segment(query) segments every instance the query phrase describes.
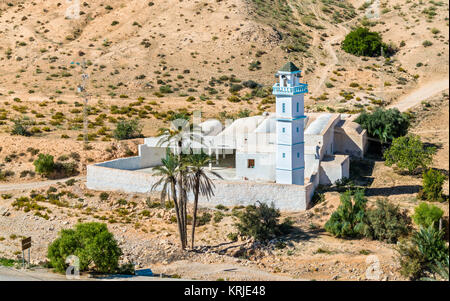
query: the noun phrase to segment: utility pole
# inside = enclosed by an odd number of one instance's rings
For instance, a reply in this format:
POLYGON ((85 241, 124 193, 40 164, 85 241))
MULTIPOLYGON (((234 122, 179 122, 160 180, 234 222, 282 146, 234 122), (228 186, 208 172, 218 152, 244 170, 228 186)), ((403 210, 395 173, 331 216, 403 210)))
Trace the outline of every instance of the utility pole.
POLYGON ((87 150, 89 142, 88 137, 88 94, 86 90, 87 78, 88 80, 89 76, 86 72, 86 62, 84 58, 81 64, 79 63, 71 62, 71 64, 81 65, 82 70, 81 79, 82 79, 81 83, 82 84, 77 87, 77 91, 82 94, 81 95, 83 99, 84 104, 83 109, 83 127, 84 145, 84 149, 87 150))
POLYGON ((384 72, 385 60, 386 62, 384 55, 384 49, 382 44, 381 49, 381 56, 382 62, 381 78, 381 94, 380 92, 381 96, 380 96, 382 103, 383 108, 386 104, 385 105, 384 88, 384 83, 385 85, 384 78, 384 72))

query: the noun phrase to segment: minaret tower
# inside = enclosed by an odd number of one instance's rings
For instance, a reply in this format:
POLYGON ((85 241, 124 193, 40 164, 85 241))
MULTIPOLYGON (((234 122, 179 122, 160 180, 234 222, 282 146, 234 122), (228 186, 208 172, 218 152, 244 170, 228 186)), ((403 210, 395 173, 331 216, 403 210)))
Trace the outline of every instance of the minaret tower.
POLYGON ((277 120, 276 127, 277 139, 276 162, 276 182, 282 184, 289 184, 304 185, 304 122, 305 118, 304 111, 304 93, 308 93, 308 85, 299 82, 301 71, 292 62, 288 62, 279 70, 276 76, 280 81, 273 86, 273 93, 276 97, 276 116, 277 120))

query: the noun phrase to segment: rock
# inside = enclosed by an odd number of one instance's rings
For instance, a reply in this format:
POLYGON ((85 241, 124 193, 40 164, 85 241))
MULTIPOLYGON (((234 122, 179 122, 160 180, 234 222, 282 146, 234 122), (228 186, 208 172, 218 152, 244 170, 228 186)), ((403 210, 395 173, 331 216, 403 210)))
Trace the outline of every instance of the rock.
POLYGON ((9 209, 7 208, 0 208, 0 214, 1 216, 5 216, 5 217, 10 215, 9 209))
POLYGON ((332 280, 336 280, 340 277, 338 275, 334 275, 336 276, 333 276, 332 280))

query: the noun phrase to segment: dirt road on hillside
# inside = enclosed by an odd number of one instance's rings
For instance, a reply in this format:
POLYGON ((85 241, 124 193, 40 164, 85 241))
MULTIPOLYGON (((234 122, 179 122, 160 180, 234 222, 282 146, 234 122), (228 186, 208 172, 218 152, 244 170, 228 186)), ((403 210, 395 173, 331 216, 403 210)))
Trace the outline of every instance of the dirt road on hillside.
POLYGON ((406 111, 411 108, 419 104, 423 101, 445 90, 449 89, 449 78, 444 78, 438 80, 432 81, 422 85, 416 89, 405 95, 399 98, 399 101, 395 103, 388 106, 388 108, 398 108, 402 112, 406 111))

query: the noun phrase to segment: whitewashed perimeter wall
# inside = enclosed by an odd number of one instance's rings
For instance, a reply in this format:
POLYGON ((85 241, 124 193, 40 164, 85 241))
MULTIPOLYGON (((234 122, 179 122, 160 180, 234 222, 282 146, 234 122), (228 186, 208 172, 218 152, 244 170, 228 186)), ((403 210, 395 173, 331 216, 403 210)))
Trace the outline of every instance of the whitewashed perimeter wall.
MULTIPOLYGON (((241 181, 232 181, 214 180, 215 186, 215 196, 208 200, 204 198, 200 198, 199 203, 203 206, 214 206, 221 204, 226 206, 247 205, 254 204, 258 201, 270 204, 274 202, 275 207, 284 211, 299 211, 307 209, 314 190, 312 183, 303 186, 297 185, 288 185, 265 183, 260 183, 241 181)), ((102 191, 122 191, 132 193, 146 193, 150 192, 152 186, 158 179, 150 174, 134 171, 117 169, 93 165, 87 166, 87 186, 89 189, 102 191)), ((188 197, 192 201, 192 194, 188 197)))
POLYGON ((157 147, 149 147, 145 145, 139 145, 138 150, 138 156, 122 158, 95 164, 98 166, 106 167, 123 170, 133 170, 140 169, 157 166, 161 164, 161 159, 165 157, 166 153, 165 149, 157 147))

